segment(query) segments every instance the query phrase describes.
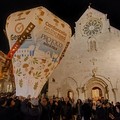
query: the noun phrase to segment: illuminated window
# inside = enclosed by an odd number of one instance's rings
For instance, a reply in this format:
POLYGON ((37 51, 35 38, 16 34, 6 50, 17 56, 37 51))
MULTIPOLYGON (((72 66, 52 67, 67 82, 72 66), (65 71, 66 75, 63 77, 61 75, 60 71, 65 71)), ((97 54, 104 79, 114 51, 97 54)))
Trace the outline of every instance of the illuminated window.
POLYGON ((97 99, 102 97, 102 90, 98 87, 94 87, 92 90, 92 97, 93 99, 97 99))

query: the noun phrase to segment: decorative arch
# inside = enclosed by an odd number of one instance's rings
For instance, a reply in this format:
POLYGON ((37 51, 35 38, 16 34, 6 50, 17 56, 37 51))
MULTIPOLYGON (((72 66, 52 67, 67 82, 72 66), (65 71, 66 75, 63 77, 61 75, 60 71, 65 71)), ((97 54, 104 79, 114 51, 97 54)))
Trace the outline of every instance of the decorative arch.
POLYGON ((78 88, 78 84, 76 80, 75 79, 71 77, 68 77, 64 79, 61 84, 61 94, 64 96, 68 95, 68 93, 69 91, 73 93, 73 96, 77 98, 78 98, 79 94, 78 88), (77 96, 78 97, 76 97, 76 96, 77 96))
POLYGON ((97 80, 102 83, 106 85, 110 86, 111 90, 113 87, 110 80, 109 79, 102 76, 97 75, 93 76, 95 75, 91 76, 93 77, 89 76, 87 77, 82 81, 81 86, 82 87, 86 84, 91 80, 97 80))
POLYGON ((114 97, 114 101, 116 102, 116 95, 114 91, 113 92, 113 87, 111 81, 108 79, 104 77, 100 76, 91 76, 93 77, 88 77, 84 80, 83 81, 81 84, 82 93, 84 93, 84 97, 85 99, 91 97, 92 93, 91 92, 94 87, 97 87, 102 90, 103 96, 104 97, 107 99, 111 98, 110 97, 110 92, 111 90, 114 97))
POLYGON ((62 83, 67 83, 71 84, 72 82, 72 86, 73 85, 77 88, 78 88, 78 84, 76 80, 75 79, 71 77, 68 77, 63 80, 64 82, 62 83))

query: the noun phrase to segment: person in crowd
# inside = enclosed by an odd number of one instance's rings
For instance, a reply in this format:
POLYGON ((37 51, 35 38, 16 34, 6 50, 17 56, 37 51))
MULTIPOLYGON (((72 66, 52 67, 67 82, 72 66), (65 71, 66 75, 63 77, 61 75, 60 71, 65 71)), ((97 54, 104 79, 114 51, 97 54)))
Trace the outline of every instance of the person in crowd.
POLYGON ((120 120, 120 104, 116 104, 118 105, 115 105, 115 120, 120 120))
POLYGON ((42 111, 41 120, 50 120, 50 110, 48 104, 48 98, 44 97, 42 97, 40 102, 42 106, 42 111))
POLYGON ((113 106, 112 105, 110 102, 107 102, 106 105, 107 116, 107 120, 114 120, 115 119, 113 106))
POLYGON ((61 97, 59 101, 60 101, 60 102, 61 107, 64 102, 64 97, 61 97))
POLYGON ((76 120, 81 120, 83 115, 82 110, 82 106, 83 104, 81 99, 78 99, 76 103, 76 120))
POLYGON ((91 116, 91 107, 89 102, 87 98, 82 106, 82 108, 84 120, 90 120, 91 116))
POLYGON ((44 120, 42 119, 41 118, 42 108, 38 101, 38 98, 31 98, 30 100, 28 99, 23 100, 21 103, 21 111, 23 114, 23 120, 44 120))
POLYGON ((1 97, 0 100, 0 119, 3 120, 9 120, 9 111, 6 105, 7 105, 7 98, 5 97, 1 97))
POLYGON ((53 97, 50 97, 48 103, 49 110, 50 120, 53 120, 53 112, 54 108, 53 110, 54 104, 53 97))
POLYGON ((92 109, 91 120, 97 120, 96 109, 96 103, 94 101, 92 104, 92 109))
POLYGON ((7 98, 7 106, 6 104, 8 111, 9 109, 9 120, 17 120, 15 119, 20 120, 22 119, 21 111, 20 113, 20 107, 18 101, 14 98, 10 97, 12 98, 7 98))
POLYGON ((96 112, 97 120, 107 120, 106 106, 106 103, 103 102, 102 104, 100 100, 99 99, 96 103, 96 112))
POLYGON ((53 104, 53 120, 60 120, 61 107, 61 105, 58 97, 56 97, 53 104))
POLYGON ((72 106, 69 101, 69 99, 70 98, 66 97, 64 103, 62 104, 61 111, 62 120, 72 120, 72 106))
POLYGON ((76 118, 76 104, 74 98, 68 98, 70 99, 70 103, 72 106, 72 120, 75 120, 76 118))

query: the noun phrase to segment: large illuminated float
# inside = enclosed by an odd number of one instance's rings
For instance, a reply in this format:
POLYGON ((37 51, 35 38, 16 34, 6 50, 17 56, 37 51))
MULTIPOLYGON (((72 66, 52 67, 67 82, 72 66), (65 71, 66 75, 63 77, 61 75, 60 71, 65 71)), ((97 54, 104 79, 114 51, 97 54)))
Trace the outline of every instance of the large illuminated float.
POLYGON ((10 50, 8 54, 8 58, 6 62, 6 66, 4 70, 2 71, 5 71, 9 65, 9 62, 12 58, 13 66, 13 70, 15 78, 16 90, 16 95, 18 96, 22 96, 26 97, 31 94, 31 97, 37 97, 40 93, 41 90, 51 74, 59 63, 63 56, 70 42, 71 34, 71 29, 69 25, 65 22, 56 16, 44 7, 40 6, 40 7, 33 8, 28 10, 20 11, 13 13, 9 16, 8 17, 6 23, 6 33, 9 41, 10 49, 10 50))

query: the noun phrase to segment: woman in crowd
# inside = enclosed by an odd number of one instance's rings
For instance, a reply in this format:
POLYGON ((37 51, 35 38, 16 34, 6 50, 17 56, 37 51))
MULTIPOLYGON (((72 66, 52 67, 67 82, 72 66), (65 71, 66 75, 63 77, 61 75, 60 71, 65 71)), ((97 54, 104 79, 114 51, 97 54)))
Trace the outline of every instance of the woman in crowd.
POLYGON ((82 106, 83 104, 81 99, 78 99, 76 105, 76 118, 77 120, 81 120, 83 115, 82 110, 82 106))

